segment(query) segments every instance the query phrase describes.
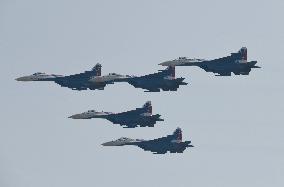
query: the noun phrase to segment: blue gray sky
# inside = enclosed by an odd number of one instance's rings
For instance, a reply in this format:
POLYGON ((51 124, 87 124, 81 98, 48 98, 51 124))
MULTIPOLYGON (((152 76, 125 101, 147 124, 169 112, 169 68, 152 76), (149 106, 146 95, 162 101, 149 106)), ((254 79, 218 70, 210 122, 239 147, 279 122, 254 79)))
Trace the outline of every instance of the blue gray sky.
POLYGON ((249 1, 245 0, 233 1, 222 0, 214 1, 147 1, 122 0, 118 1, 98 1, 84 0, 80 1, 54 0, 45 1, 31 0, 1 0, 0 5, 0 50, 1 76, 0 169, 0 187, 36 187, 115 186, 162 187, 173 186, 218 187, 222 186, 265 187, 269 186, 282 187, 284 183, 284 166, 283 105, 284 85, 283 81, 284 55, 283 1, 249 1), (124 83, 107 86, 104 91, 72 91, 52 83, 36 82, 26 83, 14 81, 16 77, 40 71, 58 74, 74 74, 90 69, 98 62, 103 64, 102 74, 113 72, 125 74, 141 75, 154 72, 165 67, 158 67, 158 63, 181 56, 196 57, 210 59, 225 56, 238 50, 244 46, 248 47, 248 60, 257 60, 262 69, 253 70, 249 76, 216 77, 197 68, 184 67, 177 68, 176 77, 185 77, 189 85, 183 86, 176 92, 146 93, 124 83), (66 118, 70 115, 92 109, 119 112, 142 106, 147 99, 152 101, 154 113, 160 113, 165 121, 157 124, 155 128, 124 129, 104 120, 73 120, 66 118), (187 150, 182 154, 154 155, 136 147, 101 147, 101 143, 124 136, 135 138, 151 139, 172 133, 177 126, 182 127, 184 139, 191 140, 195 147, 187 150))

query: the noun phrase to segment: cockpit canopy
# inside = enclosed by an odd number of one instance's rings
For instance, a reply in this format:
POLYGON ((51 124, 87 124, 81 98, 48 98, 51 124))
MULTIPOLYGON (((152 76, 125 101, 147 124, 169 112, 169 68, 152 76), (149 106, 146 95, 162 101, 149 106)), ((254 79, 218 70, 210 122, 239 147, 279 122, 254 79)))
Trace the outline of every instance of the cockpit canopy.
POLYGON ((120 74, 114 73, 109 73, 109 75, 118 75, 120 74))
POLYGON ((44 75, 46 74, 41 72, 37 72, 32 75, 44 75))
POLYGON ((189 58, 185 57, 179 57, 173 60, 174 61, 187 60, 189 58))
POLYGON ((95 110, 88 110, 87 113, 91 113, 96 112, 95 110))
POLYGON ((122 137, 117 140, 118 141, 122 141, 133 140, 131 139, 126 137, 122 137))
POLYGON ((205 61, 205 59, 194 58, 180 57, 176 59, 173 61, 178 61, 183 60, 196 62, 205 61))
POLYGON ((125 137, 122 137, 118 139, 115 141, 122 142, 126 142, 126 141, 130 142, 131 140, 131 142, 136 141, 145 141, 142 139, 133 139, 125 137))

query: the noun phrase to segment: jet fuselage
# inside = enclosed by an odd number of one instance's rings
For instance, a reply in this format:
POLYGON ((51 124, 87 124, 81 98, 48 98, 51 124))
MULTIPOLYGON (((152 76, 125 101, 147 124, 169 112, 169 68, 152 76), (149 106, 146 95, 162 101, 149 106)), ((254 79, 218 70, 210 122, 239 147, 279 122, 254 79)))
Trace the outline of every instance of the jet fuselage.
POLYGON ((120 113, 104 112, 98 112, 94 110, 90 110, 86 112, 84 112, 80 114, 76 114, 69 117, 69 118, 76 119, 84 119, 101 118, 105 119, 113 123, 114 124, 118 124, 124 127, 125 128, 134 128, 139 126, 142 127, 153 127, 156 123, 158 121, 165 121, 159 117, 162 115, 157 114, 153 115, 152 112, 152 106, 150 101, 149 101, 144 104, 142 108, 137 108, 134 110, 124 112, 120 113))
POLYGON ((191 141, 182 141, 182 132, 180 128, 177 128, 175 132, 171 135, 151 140, 138 139, 134 139, 123 137, 113 141, 108 142, 101 144, 104 146, 119 146, 132 145, 137 146, 143 149, 143 150, 152 152, 155 154, 164 154, 168 152, 173 153, 183 153, 184 150, 188 147, 193 147, 193 145, 191 145, 191 141))
POLYGON ((218 74, 220 75, 218 76, 230 76, 232 72, 236 75, 248 75, 252 68, 261 68, 258 66, 256 66, 257 61, 247 61, 247 50, 244 46, 236 53, 231 53, 231 55, 226 57, 224 57, 217 59, 212 60, 198 59, 191 59, 184 57, 180 57, 177 59, 163 62, 158 65, 167 66, 195 66, 199 67, 203 69, 207 72, 212 72, 218 74))

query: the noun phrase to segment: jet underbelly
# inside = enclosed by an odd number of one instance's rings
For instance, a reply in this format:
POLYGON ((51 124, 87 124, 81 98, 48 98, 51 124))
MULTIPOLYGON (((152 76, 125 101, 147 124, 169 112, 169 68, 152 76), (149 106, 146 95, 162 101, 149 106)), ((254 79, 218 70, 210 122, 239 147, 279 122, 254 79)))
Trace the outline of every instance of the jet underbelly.
POLYGON ((106 119, 107 119, 113 123, 116 124, 124 125, 129 127, 133 126, 134 127, 138 125, 139 120, 139 116, 135 115, 126 115, 128 114, 123 115, 115 114, 117 115, 112 115, 107 117, 106 119))
POLYGON ((129 83, 135 87, 138 88, 146 89, 151 90, 155 90, 159 91, 158 88, 160 88, 160 82, 155 79, 141 79, 143 78, 139 79, 140 78, 132 80, 129 83))
POLYGON ((169 148, 167 144, 168 143, 158 142, 152 142, 156 140, 151 140, 153 141, 146 142, 142 142, 137 145, 139 147, 146 151, 150 151, 158 154, 165 154, 168 150, 169 152, 169 148))

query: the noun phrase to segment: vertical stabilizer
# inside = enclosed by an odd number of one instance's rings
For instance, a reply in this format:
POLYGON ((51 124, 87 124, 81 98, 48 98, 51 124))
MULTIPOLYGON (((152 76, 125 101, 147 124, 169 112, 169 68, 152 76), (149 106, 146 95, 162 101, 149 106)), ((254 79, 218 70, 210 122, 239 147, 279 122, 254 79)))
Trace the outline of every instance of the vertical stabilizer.
POLYGON ((151 101, 147 101, 143 106, 143 107, 146 111, 146 113, 152 114, 152 108, 151 101))
POLYGON ((174 132, 173 134, 174 138, 174 140, 176 140, 178 142, 182 142, 182 132, 181 128, 178 127, 174 132))
POLYGON ((241 55, 241 60, 247 61, 247 48, 246 47, 242 47, 239 51, 239 52, 241 55))
POLYGON ((97 63, 93 68, 93 69, 91 70, 96 71, 96 76, 101 76, 101 71, 102 65, 99 63, 97 63))
POLYGON ((169 75, 169 76, 175 78, 175 66, 168 66, 167 71, 168 69, 169 75))

